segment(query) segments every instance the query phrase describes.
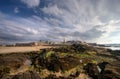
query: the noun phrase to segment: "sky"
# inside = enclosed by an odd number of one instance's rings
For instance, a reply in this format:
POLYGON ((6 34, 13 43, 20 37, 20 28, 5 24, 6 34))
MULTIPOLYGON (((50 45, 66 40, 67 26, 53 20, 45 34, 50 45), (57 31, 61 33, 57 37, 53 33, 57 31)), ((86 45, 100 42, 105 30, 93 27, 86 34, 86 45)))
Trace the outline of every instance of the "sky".
POLYGON ((102 44, 115 43, 120 43, 120 0, 0 0, 0 43, 5 43, 22 42, 26 42, 42 40, 58 41, 62 41, 65 39, 66 41, 71 40, 79 40, 87 42, 93 42, 102 44))

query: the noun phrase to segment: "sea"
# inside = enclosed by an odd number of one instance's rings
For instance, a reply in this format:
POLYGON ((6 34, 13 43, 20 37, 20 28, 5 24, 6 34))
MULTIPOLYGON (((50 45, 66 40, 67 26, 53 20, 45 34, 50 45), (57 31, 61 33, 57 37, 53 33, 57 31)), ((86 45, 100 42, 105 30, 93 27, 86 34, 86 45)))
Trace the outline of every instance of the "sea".
POLYGON ((105 48, 113 50, 120 50, 120 47, 103 47, 105 48))
POLYGON ((120 50, 120 44, 105 44, 105 47, 103 47, 109 49, 114 50, 120 50))

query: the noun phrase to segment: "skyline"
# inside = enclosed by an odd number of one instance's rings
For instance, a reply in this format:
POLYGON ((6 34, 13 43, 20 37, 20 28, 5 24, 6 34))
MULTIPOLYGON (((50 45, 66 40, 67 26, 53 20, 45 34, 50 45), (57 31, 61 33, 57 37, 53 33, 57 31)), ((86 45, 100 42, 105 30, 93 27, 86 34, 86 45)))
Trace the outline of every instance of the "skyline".
POLYGON ((33 41, 44 40, 59 41, 63 41, 63 39, 70 40, 79 40, 87 42, 106 43, 120 43, 120 8, 120 0, 71 0, 0 0, 0 42, 24 42, 33 41))

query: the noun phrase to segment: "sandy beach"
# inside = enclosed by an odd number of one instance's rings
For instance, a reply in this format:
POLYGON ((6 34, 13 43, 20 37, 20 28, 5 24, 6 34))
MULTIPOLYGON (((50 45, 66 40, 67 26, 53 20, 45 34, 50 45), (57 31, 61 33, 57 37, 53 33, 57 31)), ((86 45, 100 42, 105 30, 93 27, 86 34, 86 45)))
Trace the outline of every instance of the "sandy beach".
POLYGON ((25 46, 23 47, 0 47, 0 54, 13 53, 17 53, 17 52, 19 53, 22 52, 20 53, 25 52, 38 51, 41 49, 48 48, 52 48, 54 46, 25 46))

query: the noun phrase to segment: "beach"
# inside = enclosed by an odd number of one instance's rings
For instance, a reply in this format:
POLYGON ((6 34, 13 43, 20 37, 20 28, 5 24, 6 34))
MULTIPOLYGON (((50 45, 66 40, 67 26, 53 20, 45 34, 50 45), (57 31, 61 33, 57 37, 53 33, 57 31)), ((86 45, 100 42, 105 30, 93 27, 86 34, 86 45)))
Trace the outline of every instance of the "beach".
POLYGON ((0 47, 0 54, 13 53, 20 53, 25 52, 38 51, 41 49, 50 48, 54 47, 52 46, 22 46, 20 47, 0 47))

